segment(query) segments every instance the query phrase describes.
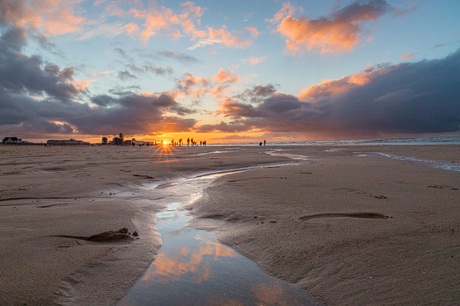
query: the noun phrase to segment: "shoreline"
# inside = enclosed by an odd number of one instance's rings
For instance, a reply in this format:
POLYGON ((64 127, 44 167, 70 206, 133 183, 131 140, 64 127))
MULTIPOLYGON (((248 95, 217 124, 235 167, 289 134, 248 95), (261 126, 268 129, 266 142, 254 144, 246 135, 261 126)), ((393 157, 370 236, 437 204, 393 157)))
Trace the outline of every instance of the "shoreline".
MULTIPOLYGON (((233 212, 219 212, 223 217, 216 218, 213 209, 199 208, 201 204, 211 201, 209 195, 215 191, 228 196, 226 200, 241 196, 245 205, 259 201, 259 193, 255 197, 226 188, 238 177, 250 178, 247 185, 259 190, 271 186, 270 192, 282 194, 282 183, 292 183, 289 179, 282 180, 277 177, 299 176, 310 177, 311 167, 319 170, 334 160, 347 163, 360 159, 351 155, 351 149, 325 152, 332 147, 245 147, 240 149, 233 147, 222 147, 220 154, 211 154, 217 147, 181 147, 160 156, 154 147, 148 148, 60 147, 30 147, 32 151, 5 146, 1 148, 4 160, 0 166, 5 187, 0 192, 0 208, 2 212, 0 229, 2 246, 1 255, 1 285, 0 298, 7 305, 26 303, 41 305, 77 303, 76 294, 82 292, 86 302, 93 305, 114 304, 142 274, 162 244, 154 231, 154 214, 162 208, 152 191, 147 190, 145 184, 167 182, 196 173, 213 172, 289 161, 285 157, 260 154, 275 149, 280 149, 290 154, 305 155, 317 161, 301 165, 263 168, 228 175, 215 181, 193 208, 197 216, 192 225, 215 231, 218 239, 256 262, 271 275, 293 282, 322 299, 322 292, 314 289, 324 279, 318 276, 309 282, 302 280, 302 273, 294 273, 289 267, 298 260, 294 256, 288 264, 274 260, 270 254, 271 249, 253 237, 248 240, 248 230, 255 230, 238 205, 233 212), (71 240, 64 238, 45 238, 49 235, 64 235, 87 236, 110 230, 117 230, 123 227, 138 231, 141 238, 130 243, 101 244, 71 240), (267 184, 257 173, 269 171, 277 180, 275 185, 267 184), (277 264, 287 268, 278 272, 277 264), (24 199, 10 201, 20 196, 24 199), (264 255, 255 258, 254 253, 264 255), (29 258, 36 258, 32 264, 29 258)), ((443 150, 419 146, 397 151, 401 153, 415 152, 422 158, 435 155, 446 161, 455 159, 460 146, 453 146, 443 150)), ((283 223, 274 217, 282 214, 271 208, 260 214, 272 227, 283 223)), ((326 219, 293 222, 303 231, 305 223, 317 226, 326 219)), ((284 202, 295 202, 298 195, 293 191, 284 202)), ((357 146, 352 150, 363 151, 375 148, 357 146)), ((295 244, 290 236, 286 235, 284 241, 295 244)), ((363 166, 356 162, 350 164, 359 170, 363 166)), ((440 194, 449 190, 433 189, 440 194)), ((402 165, 404 161, 386 161, 402 165)), ((395 151, 391 145, 384 150, 395 151)), ((371 164, 381 167, 374 159, 371 164)), ((253 222, 254 212, 248 214, 253 222)), ((267 235, 274 235, 269 231, 260 235, 267 235)), ((284 255, 273 249, 273 254, 284 255)), ((343 223, 343 217, 335 220, 343 223)), ((376 146, 379 150, 385 146, 376 146)))

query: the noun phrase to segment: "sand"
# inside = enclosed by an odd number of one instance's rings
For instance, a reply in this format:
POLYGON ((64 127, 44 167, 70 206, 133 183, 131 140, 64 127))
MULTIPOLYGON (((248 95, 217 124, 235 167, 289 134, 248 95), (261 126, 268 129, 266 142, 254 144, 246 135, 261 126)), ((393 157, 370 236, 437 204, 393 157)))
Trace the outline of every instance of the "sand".
POLYGON ((129 288, 143 273, 152 261, 161 245, 161 239, 155 232, 155 213, 164 207, 157 203, 159 199, 157 193, 150 187, 198 174, 272 162, 274 158, 256 153, 245 159, 232 153, 211 155, 203 154, 217 149, 210 147, 183 147, 166 152, 154 147, 90 147, 86 146, 58 147, 0 145, 1 160, 0 167, 0 305, 113 305, 124 295, 129 288), (107 231, 115 231, 126 227, 131 234, 136 230, 140 236, 118 241, 98 242, 56 236, 79 236, 86 237, 107 231))
MULTIPOLYGON (((384 158, 356 157, 353 152, 383 152, 459 164, 460 146, 411 146, 343 147, 339 151, 325 152, 329 147, 284 147, 282 153, 308 155, 312 160, 302 165, 261 168, 220 177, 206 191, 204 197, 190 207, 193 218, 192 226, 214 231, 220 240, 255 261, 268 273, 296 284, 330 305, 351 304, 450 304, 460 300, 458 276, 460 249, 459 203, 460 173, 433 168, 410 162, 384 158)), ((161 240, 155 232, 155 215, 162 207, 153 186, 202 173, 291 161, 285 157, 262 154, 274 147, 180 147, 167 154, 153 147, 73 147, 0 146, 2 159, 0 165, 0 300, 2 305, 114 305, 151 263, 161 245, 161 240), (125 227, 140 236, 118 241, 98 242, 54 236, 88 236, 125 227), (217 150, 221 152, 213 154, 205 154, 217 150)))
POLYGON ((437 160, 459 165, 460 146, 384 146, 378 147, 344 147, 337 151, 325 152, 325 148, 285 148, 287 153, 311 155, 312 163, 296 166, 267 168, 225 176, 213 182, 203 197, 192 209, 194 227, 214 231, 220 241, 234 248, 257 263, 269 274, 296 284, 329 305, 453 305, 460 300, 459 272, 460 268, 460 172, 442 170, 415 163, 385 158, 356 157, 352 152, 383 152, 422 159, 437 160))

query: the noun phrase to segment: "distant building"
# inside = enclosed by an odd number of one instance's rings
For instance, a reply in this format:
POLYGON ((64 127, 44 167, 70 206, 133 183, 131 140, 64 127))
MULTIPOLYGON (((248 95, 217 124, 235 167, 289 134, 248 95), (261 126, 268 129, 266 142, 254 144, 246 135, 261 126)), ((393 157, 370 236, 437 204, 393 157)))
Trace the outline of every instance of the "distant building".
POLYGON ((148 146, 153 145, 153 142, 149 142, 145 141, 135 140, 134 138, 131 140, 125 140, 123 144, 127 146, 142 145, 140 146, 146 145, 148 146))
POLYGON ((107 137, 103 137, 102 140, 102 145, 107 145, 108 143, 108 138, 107 137))
POLYGON ((123 145, 123 143, 121 139, 122 138, 116 137, 114 137, 112 141, 112 144, 115 145, 123 145))
POLYGON ((1 141, 5 144, 19 144, 23 143, 21 139, 19 139, 16 137, 6 137, 1 141))
POLYGON ((123 145, 124 141, 124 136, 121 132, 119 135, 120 140, 121 138, 121 142, 123 145))
POLYGON ((90 145, 90 143, 88 142, 84 142, 80 140, 71 139, 69 140, 49 140, 47 141, 47 145, 90 145))

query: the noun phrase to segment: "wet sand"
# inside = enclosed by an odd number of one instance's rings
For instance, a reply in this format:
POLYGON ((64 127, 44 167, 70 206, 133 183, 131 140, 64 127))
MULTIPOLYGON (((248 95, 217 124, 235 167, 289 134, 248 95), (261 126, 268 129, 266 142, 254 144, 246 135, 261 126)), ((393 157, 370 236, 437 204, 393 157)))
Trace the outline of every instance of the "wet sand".
POLYGON ((200 173, 211 172, 284 160, 254 151, 246 155, 245 159, 235 155, 232 148, 230 153, 202 154, 217 150, 211 147, 181 147, 168 152, 159 151, 157 147, 71 147, 11 146, 0 145, 1 156, 0 171, 0 305, 7 305, 83 305, 114 305, 145 271, 156 255, 161 245, 161 240, 155 232, 155 213, 165 206, 157 203, 159 199, 154 190, 145 187, 169 183, 175 180, 200 173), (107 231, 116 231, 126 227, 131 234, 136 230, 139 237, 101 242, 61 236, 89 237, 107 231))
MULTIPOLYGON (((355 157, 353 152, 383 152, 434 160, 459 163, 460 146, 403 146, 345 147, 333 152, 325 152, 329 147, 284 147, 282 152, 309 156, 314 160, 300 165, 257 169, 218 178, 207 190, 204 197, 192 207, 193 219, 192 226, 214 231, 220 240, 256 262, 269 274, 297 284, 328 304, 448 304, 460 300, 458 278, 460 249, 459 242, 459 203, 460 173, 432 168, 420 164, 385 158, 355 157)), ((64 304, 112 305, 120 299, 154 259, 162 242, 155 233, 155 213, 162 208, 154 192, 145 185, 162 184, 201 173, 289 161, 286 157, 263 154, 274 147, 181 147, 168 154, 160 154, 155 147, 64 147, 0 146, 2 160, 0 164, 0 299, 3 305, 31 304, 36 305, 64 304), (125 227, 139 233, 139 239, 99 242, 55 236, 60 235, 88 237, 95 234, 125 227), (222 153, 205 154, 217 150, 222 153)))
POLYGON ((296 284, 329 305, 452 305, 460 301, 460 284, 458 280, 460 268, 460 190, 460 172, 437 169, 421 164, 379 157, 356 157, 352 152, 382 152, 438 161, 459 165, 460 146, 433 146, 429 147, 383 146, 379 147, 343 147, 338 150, 326 152, 313 148, 286 148, 285 152, 308 155, 316 161, 310 164, 262 169, 225 176, 213 182, 203 197, 193 208, 193 227, 215 231, 217 238, 256 262, 269 274, 296 284))

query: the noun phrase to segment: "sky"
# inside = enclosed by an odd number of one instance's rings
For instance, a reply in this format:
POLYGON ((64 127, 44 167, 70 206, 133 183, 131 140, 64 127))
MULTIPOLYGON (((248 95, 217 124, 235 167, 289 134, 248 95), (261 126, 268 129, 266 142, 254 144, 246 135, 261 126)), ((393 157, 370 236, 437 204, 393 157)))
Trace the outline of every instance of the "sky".
POLYGON ((287 1, 265 0, 201 1, 95 0, 0 0, 0 136, 14 136, 30 141, 45 141, 49 139, 79 139, 95 143, 122 133, 128 138, 169 141, 190 138, 215 143, 389 138, 460 134, 460 4, 459 0, 355 0, 287 1))

